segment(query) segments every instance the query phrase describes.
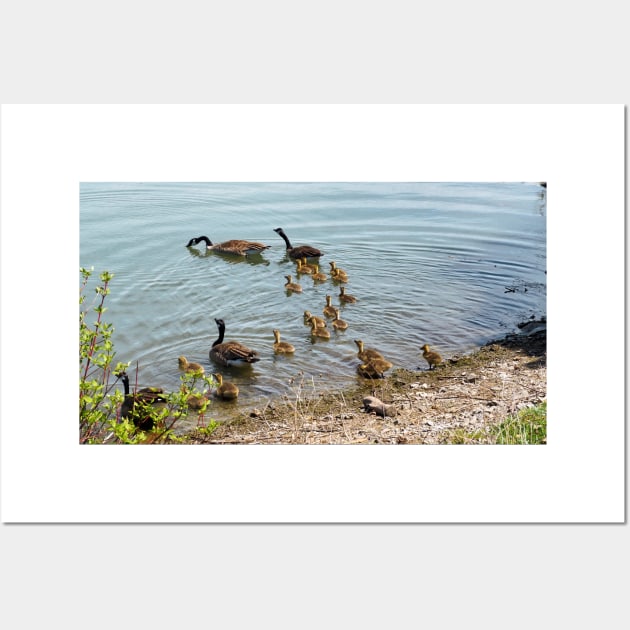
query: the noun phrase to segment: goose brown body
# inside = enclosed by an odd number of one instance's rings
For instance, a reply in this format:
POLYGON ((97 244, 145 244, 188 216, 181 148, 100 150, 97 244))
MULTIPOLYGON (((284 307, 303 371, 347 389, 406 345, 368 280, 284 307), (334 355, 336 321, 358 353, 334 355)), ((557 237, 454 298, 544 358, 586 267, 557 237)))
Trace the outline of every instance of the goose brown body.
POLYGON ((236 239, 222 242, 222 243, 213 244, 207 236, 199 236, 201 237, 192 238, 186 246, 189 247, 197 244, 202 241, 206 243, 207 250, 218 251, 216 252, 245 256, 257 254, 271 247, 270 246, 257 242, 236 239))
POLYGON ((128 376, 125 371, 118 374, 123 383, 125 397, 121 406, 120 412, 121 418, 131 418, 135 426, 144 431, 148 431, 154 428, 154 420, 151 416, 150 408, 157 404, 166 402, 163 389, 159 387, 149 387, 143 388, 134 393, 130 393, 129 380, 128 376))
POLYGON ((214 343, 209 352, 209 359, 222 366, 243 365, 251 364, 260 360, 257 351, 251 349, 239 342, 235 341, 230 341, 224 342, 225 324, 222 319, 214 319, 219 329, 219 337, 214 343))
POLYGON ((282 237, 285 242, 287 255, 293 259, 300 259, 304 257, 309 258, 318 258, 324 254, 318 249, 309 245, 303 245, 295 247, 292 246, 287 236, 282 228, 275 228, 274 230, 278 235, 282 237))

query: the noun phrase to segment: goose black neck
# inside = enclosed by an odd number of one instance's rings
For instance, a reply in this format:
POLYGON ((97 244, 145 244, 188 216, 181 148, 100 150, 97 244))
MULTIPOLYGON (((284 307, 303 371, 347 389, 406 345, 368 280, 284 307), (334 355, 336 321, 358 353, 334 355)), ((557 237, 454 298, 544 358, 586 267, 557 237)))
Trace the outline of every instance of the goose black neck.
POLYGON ((287 236, 282 229, 283 228, 278 228, 273 231, 275 231, 282 237, 286 244, 286 249, 289 250, 293 249, 291 244, 287 236))
POLYGON ((212 245, 212 243, 207 236, 199 236, 201 237, 192 238, 188 243, 186 246, 187 247, 198 244, 199 242, 204 241, 208 247, 212 245))
POLYGON ((217 340, 212 344, 212 348, 213 347, 222 343, 224 338, 225 328, 225 324, 221 321, 216 321, 219 331, 219 336, 217 340))
POLYGON ((125 397, 126 396, 128 396, 130 392, 129 391, 129 379, 127 374, 123 373, 120 378, 123 384, 125 397))

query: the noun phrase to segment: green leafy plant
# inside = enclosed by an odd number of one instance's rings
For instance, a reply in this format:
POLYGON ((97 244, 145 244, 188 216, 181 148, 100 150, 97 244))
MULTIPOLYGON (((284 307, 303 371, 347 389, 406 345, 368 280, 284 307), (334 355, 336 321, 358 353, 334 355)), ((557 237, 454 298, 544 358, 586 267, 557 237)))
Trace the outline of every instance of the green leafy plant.
MULTIPOLYGON (((87 288, 94 269, 80 268, 81 278, 80 295, 79 374, 79 427, 81 444, 117 443, 122 444, 157 443, 173 443, 185 441, 174 432, 177 422, 190 413, 193 407, 202 421, 209 402, 208 391, 216 385, 213 379, 200 373, 182 373, 179 391, 163 394, 159 405, 147 404, 137 400, 129 417, 121 418, 120 408, 125 398, 120 388, 116 388, 120 375, 128 370, 130 363, 115 362, 115 352, 112 338, 114 330, 112 325, 104 321, 103 316, 106 311, 105 302, 114 275, 106 271, 99 275, 100 283, 94 289, 96 296, 91 303, 87 304, 87 288), (150 419, 151 431, 142 430, 134 422, 134 418, 150 419), (95 321, 89 321, 90 314, 96 314, 95 321)), ((212 420, 202 428, 205 435, 209 435, 217 426, 212 420)), ((138 365, 136 366, 135 379, 137 384, 138 365)), ((132 396, 136 393, 134 385, 132 396)))

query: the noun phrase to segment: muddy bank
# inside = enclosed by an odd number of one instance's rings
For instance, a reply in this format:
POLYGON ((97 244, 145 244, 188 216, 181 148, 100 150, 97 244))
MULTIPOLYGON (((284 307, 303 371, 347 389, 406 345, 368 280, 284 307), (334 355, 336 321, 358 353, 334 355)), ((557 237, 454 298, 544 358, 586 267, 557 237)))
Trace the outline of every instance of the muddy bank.
MULTIPOLYGON (((527 322, 519 326, 521 332, 490 343, 469 355, 452 357, 433 370, 391 370, 386 378, 375 380, 364 379, 355 387, 341 391, 327 391, 308 382, 296 383, 293 393, 252 412, 244 413, 228 423, 221 424, 211 436, 202 436, 195 432, 189 436, 191 443, 220 444, 434 444, 461 443, 494 443, 490 428, 519 410, 536 405, 546 400, 546 326, 544 322, 527 322), (373 396, 387 405, 387 416, 367 411, 363 401, 366 396, 373 396)), ((419 353, 419 364, 424 361, 419 353)))

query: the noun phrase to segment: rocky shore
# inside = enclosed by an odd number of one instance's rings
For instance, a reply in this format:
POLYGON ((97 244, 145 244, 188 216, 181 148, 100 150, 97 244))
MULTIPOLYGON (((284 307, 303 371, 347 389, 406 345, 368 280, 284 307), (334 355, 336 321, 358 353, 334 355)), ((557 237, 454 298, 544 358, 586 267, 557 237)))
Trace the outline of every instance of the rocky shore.
POLYGON ((544 320, 520 324, 520 332, 493 342, 468 355, 452 357, 433 370, 392 370, 385 379, 363 379, 356 387, 342 391, 314 391, 297 383, 294 396, 288 396, 222 424, 209 436, 190 434, 190 442, 212 444, 484 444, 494 443, 492 427, 504 421, 508 416, 546 401, 547 384, 546 365, 546 324, 544 320), (377 403, 385 404, 382 410, 377 403))

